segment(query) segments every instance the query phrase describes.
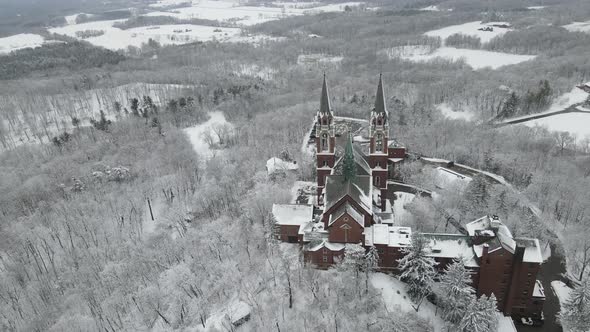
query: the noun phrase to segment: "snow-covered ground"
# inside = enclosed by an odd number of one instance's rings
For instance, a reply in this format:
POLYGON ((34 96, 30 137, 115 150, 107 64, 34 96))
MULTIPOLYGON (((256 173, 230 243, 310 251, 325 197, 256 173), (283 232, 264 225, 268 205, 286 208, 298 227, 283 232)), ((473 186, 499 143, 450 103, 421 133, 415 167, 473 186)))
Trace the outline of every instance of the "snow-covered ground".
POLYGON ((474 113, 469 111, 461 110, 463 111, 457 111, 452 108, 452 107, 445 103, 443 103, 436 106, 436 108, 442 113, 445 118, 455 120, 461 120, 470 121, 474 118, 474 113))
MULTIPOLYGON (((392 311, 415 312, 414 305, 407 294, 405 284, 394 277, 381 273, 375 273, 370 278, 371 285, 378 290, 380 290, 385 304, 388 311, 392 311)), ((442 332, 444 328, 445 322, 439 316, 435 314, 436 310, 435 306, 431 303, 425 300, 416 314, 428 322, 433 326, 435 332, 442 332)))
POLYGON ((426 32, 425 35, 433 37, 440 37, 443 43, 450 36, 456 34, 460 34, 479 38, 482 43, 486 43, 495 37, 500 36, 511 30, 510 28, 505 28, 495 27, 492 25, 510 25, 506 22, 490 22, 484 23, 481 21, 475 21, 458 25, 454 25, 439 29, 426 32), (483 31, 478 29, 484 29, 490 27, 494 30, 492 31, 483 31))
POLYGON ((590 113, 562 113, 539 119, 537 119, 525 122, 523 124, 529 127, 541 126, 546 128, 551 131, 563 132, 567 131, 581 139, 585 137, 590 137, 590 113))
POLYGON ((590 21, 587 21, 583 22, 574 22, 570 24, 563 26, 563 27, 569 31, 576 32, 583 32, 590 33, 590 21))
POLYGON ((427 47, 423 46, 408 47, 404 45, 403 50, 396 51, 394 50, 389 52, 389 54, 397 54, 400 58, 414 62, 429 62, 438 59, 457 61, 463 60, 468 65, 474 69, 481 69, 486 68, 497 69, 504 66, 516 64, 534 59, 537 56, 531 55, 520 55, 482 50, 464 49, 460 49, 452 47, 442 47, 430 52, 427 47))
POLYGON ((103 31, 102 35, 83 39, 95 45, 114 50, 122 50, 126 49, 130 46, 139 47, 143 44, 146 44, 151 39, 163 45, 174 45, 185 44, 200 41, 206 41, 215 40, 231 42, 236 41, 243 41, 240 35, 242 30, 238 28, 223 28, 210 26, 186 24, 179 24, 141 27, 124 30, 115 27, 112 25, 125 20, 112 20, 108 21, 100 21, 69 25, 67 26, 49 29, 50 32, 65 35, 79 39, 77 33, 92 30, 103 31))
MULTIPOLYGON (((224 114, 221 111, 209 112, 210 120, 195 126, 184 129, 184 131, 188 136, 194 150, 201 158, 208 159, 212 157, 216 154, 204 137, 217 126, 230 125, 225 118, 224 114)), ((214 133, 212 136, 214 144, 220 142, 214 133)))
POLYGON ((528 7, 527 8, 527 9, 532 10, 541 10, 546 8, 548 6, 530 6, 528 7))
POLYGON ((588 98, 589 94, 583 90, 576 87, 575 86, 572 90, 559 96, 559 97, 555 99, 549 108, 544 112, 507 119, 502 122, 511 122, 517 120, 522 120, 536 117, 540 115, 553 114, 551 113, 560 112, 574 105, 582 103, 588 98))
POLYGON ((148 13, 147 16, 169 16, 181 19, 190 19, 194 18, 214 20, 225 22, 231 22, 241 26, 248 26, 280 19, 284 17, 325 12, 335 12, 344 11, 346 6, 357 6, 363 4, 362 2, 353 2, 324 5, 317 3, 315 7, 300 6, 300 4, 293 2, 281 2, 279 6, 275 7, 255 6, 249 6, 241 5, 239 1, 224 1, 202 0, 197 2, 193 2, 192 6, 180 8, 169 11, 161 11, 148 13))
POLYGON ((36 34, 25 33, 2 38, 0 38, 0 54, 4 54, 9 53, 13 51, 28 48, 34 48, 39 47, 43 45, 45 41, 43 37, 36 34))
POLYGON ((342 56, 332 56, 324 54, 300 54, 297 59, 297 64, 301 66, 310 66, 319 65, 334 64, 338 64, 342 62, 343 58, 342 56))
POLYGON ((393 192, 397 197, 393 204, 393 215, 394 225, 406 225, 408 218, 411 218, 411 213, 407 210, 406 210, 404 206, 411 203, 415 197, 415 195, 410 193, 402 192, 393 192))

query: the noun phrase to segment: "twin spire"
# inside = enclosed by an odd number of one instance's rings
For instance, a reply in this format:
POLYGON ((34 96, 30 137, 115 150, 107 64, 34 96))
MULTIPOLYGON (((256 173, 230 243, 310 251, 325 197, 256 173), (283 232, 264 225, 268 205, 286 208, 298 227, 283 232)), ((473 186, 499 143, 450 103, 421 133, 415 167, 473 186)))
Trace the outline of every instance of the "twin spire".
MULTIPOLYGON (((387 111, 386 106, 384 88, 383 90, 382 74, 380 74, 375 103, 374 111, 377 115, 382 114, 386 119, 387 115, 387 111)), ((320 104, 320 108, 319 113, 322 115, 327 114, 332 115, 332 111, 327 83, 325 72, 324 74, 323 83, 320 104)))

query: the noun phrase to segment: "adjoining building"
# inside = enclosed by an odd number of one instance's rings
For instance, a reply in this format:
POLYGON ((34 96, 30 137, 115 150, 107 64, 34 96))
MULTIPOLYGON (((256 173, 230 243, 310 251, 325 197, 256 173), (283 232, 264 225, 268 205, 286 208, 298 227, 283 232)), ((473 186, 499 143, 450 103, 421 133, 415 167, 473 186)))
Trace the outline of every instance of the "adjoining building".
MULTIPOLYGON (((411 246, 412 228, 392 223, 394 210, 388 197, 388 183, 396 176, 399 164, 406 158, 406 149, 389 139, 389 118, 386 108, 382 79, 379 79, 375 105, 369 114, 369 139, 356 141, 366 145, 354 144, 352 134, 344 135, 344 153, 336 158, 336 132, 333 124, 334 116, 329 97, 327 83, 324 76, 321 100, 315 127, 315 141, 317 152, 317 198, 316 207, 309 205, 273 205, 273 214, 276 221, 278 238, 286 242, 297 242, 301 245, 305 262, 320 268, 328 268, 343 259, 347 244, 359 244, 368 249, 374 246, 379 254, 378 266, 383 271, 398 272, 398 262, 406 253, 406 249, 411 246)), ((543 305, 545 299, 543 287, 536 279, 543 261, 538 239, 514 238, 508 228, 496 216, 485 216, 466 225, 467 234, 450 234, 428 233, 421 234, 429 241, 427 254, 437 262, 437 270, 442 273, 447 266, 457 260, 462 261, 465 267, 472 272, 472 285, 476 290, 478 296, 495 294, 499 310, 508 315, 541 318, 543 305)), ((444 169, 445 175, 456 177, 463 175, 444 169)))

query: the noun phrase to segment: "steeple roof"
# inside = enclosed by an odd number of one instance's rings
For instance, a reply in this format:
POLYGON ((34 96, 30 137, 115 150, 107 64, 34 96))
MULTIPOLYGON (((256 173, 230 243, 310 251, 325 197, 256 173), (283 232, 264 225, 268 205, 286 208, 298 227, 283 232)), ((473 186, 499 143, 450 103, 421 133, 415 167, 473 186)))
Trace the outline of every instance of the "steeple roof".
POLYGON ((345 149, 345 153, 343 159, 343 173, 345 181, 350 181, 355 179, 357 171, 355 158, 352 140, 352 136, 349 132, 347 143, 345 149))
POLYGON ((388 117, 386 106, 384 90, 383 89, 382 74, 380 74, 380 75, 377 92, 376 96, 374 112, 378 115, 381 114, 385 116, 383 117, 388 117))
POLYGON ((328 90, 326 76, 324 72, 323 86, 322 89, 320 104, 320 108, 319 113, 322 114, 332 114, 332 110, 331 108, 329 94, 328 90))

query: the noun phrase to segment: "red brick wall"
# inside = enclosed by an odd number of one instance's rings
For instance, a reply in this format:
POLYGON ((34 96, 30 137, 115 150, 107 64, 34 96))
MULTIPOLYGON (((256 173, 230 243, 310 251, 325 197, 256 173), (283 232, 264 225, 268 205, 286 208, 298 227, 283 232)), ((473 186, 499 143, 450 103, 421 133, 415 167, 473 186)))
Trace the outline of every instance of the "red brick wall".
POLYGON ((401 147, 394 147, 388 149, 388 157, 391 158, 405 158, 406 150, 405 148, 401 147))
POLYGON ((480 270, 477 291, 477 296, 484 295, 489 296, 493 293, 496 297, 498 301, 498 309, 504 312, 504 305, 508 296, 508 288, 511 282, 511 276, 513 260, 513 255, 508 251, 502 248, 499 249, 491 253, 486 252, 487 248, 484 247, 484 251, 480 263, 480 270))
POLYGON ((358 222, 353 219, 348 213, 346 213, 336 220, 328 229, 329 233, 329 241, 336 243, 359 243, 363 242, 364 238, 363 233, 364 228, 360 226, 358 222), (350 228, 347 232, 341 227, 347 224, 350 228))
POLYGON ((339 260, 343 258, 344 254, 344 250, 338 251, 332 251, 325 248, 322 248, 317 251, 312 252, 306 251, 304 253, 304 261, 308 264, 312 264, 318 267, 318 268, 327 269, 339 260))
POLYGON ((385 270, 397 269, 398 265, 398 260, 404 257, 404 255, 402 252, 402 248, 396 247, 389 247, 386 245, 374 245, 378 251, 379 259, 379 267, 385 270))
POLYGON ((298 234, 299 228, 301 226, 293 225, 279 225, 279 233, 278 237, 281 241, 285 242, 289 242, 288 236, 289 237, 290 236, 298 238, 298 234))

